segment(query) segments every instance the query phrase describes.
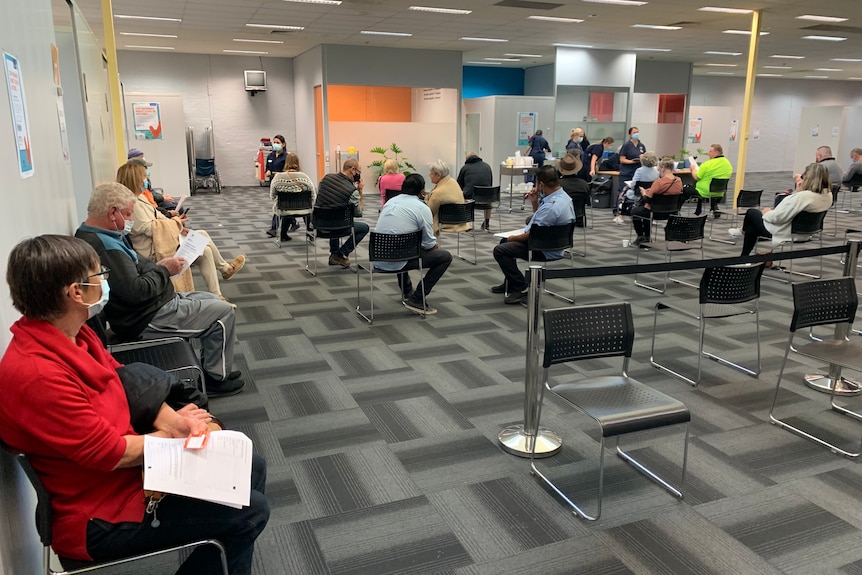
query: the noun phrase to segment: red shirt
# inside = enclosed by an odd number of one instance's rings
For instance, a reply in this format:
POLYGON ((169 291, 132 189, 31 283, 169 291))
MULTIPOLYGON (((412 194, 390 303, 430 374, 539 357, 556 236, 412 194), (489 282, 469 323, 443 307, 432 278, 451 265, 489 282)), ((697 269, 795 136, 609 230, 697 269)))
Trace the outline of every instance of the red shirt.
POLYGON ((116 371, 119 365, 108 352, 94 332, 86 325, 81 328, 75 344, 49 322, 21 318, 12 326, 13 338, 0 364, 0 437, 12 448, 27 454, 51 497, 53 516, 53 547, 58 556, 91 561, 86 549, 86 529, 89 518, 98 518, 111 523, 143 521, 145 507, 140 467, 113 470, 127 448, 124 435, 133 434, 126 395, 116 371))

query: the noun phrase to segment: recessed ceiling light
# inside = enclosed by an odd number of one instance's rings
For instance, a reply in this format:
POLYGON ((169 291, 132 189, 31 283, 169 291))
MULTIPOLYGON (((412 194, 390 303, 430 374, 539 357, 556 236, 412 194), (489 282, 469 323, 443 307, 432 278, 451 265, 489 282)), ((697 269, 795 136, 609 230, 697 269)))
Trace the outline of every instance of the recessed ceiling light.
POLYGON ((288 2, 303 3, 317 4, 330 5, 339 5, 343 2, 340 0, 283 0, 288 2))
POLYGON ((636 24, 629 27, 636 28, 650 29, 661 30, 679 30, 683 28, 680 26, 674 26, 656 25, 636 24))
MULTIPOLYGON (((745 30, 729 29, 722 32, 728 34, 747 35, 751 35, 751 30, 745 30)), ((765 32, 761 31, 759 36, 769 35, 769 32, 765 32)))
POLYGON ((736 67, 739 65, 737 64, 716 63, 706 63, 705 66, 716 67, 736 67))
POLYGON ((145 16, 123 15, 115 14, 114 18, 122 19, 145 20, 155 21, 172 22, 182 22, 182 20, 178 18, 152 17, 145 16))
POLYGON ((265 51, 242 50, 224 49, 222 53, 243 54, 248 54, 265 55, 269 53, 265 51))
POLYGON ((839 42, 848 39, 845 37, 829 36, 817 35, 811 35, 807 36, 803 36, 802 39, 839 42))
POLYGON ((380 31, 362 30, 359 34, 370 35, 392 36, 399 37, 411 37, 412 35, 411 33, 393 32, 380 31))
POLYGON ((829 77, 825 75, 806 75, 802 77, 804 78, 815 79, 828 79, 829 77))
POLYGON ((146 37, 169 38, 178 38, 178 35, 164 34, 138 33, 121 32, 120 31, 120 35, 125 36, 146 37))
POLYGON ((532 16, 528 16, 528 19, 544 21, 556 22, 567 23, 581 23, 585 21, 583 19, 567 18, 562 17, 542 16, 530 15, 532 16))
POLYGON ((300 31, 306 28, 303 26, 279 25, 265 24, 246 24, 246 27, 257 28, 269 29, 280 30, 295 30, 300 31))
POLYGON ((785 59, 804 59, 805 57, 806 56, 790 55, 784 55, 777 54, 769 56, 772 58, 785 59))
POLYGON ((765 73, 759 73, 755 76, 762 77, 783 77, 783 74, 765 73))
POLYGON ((832 58, 831 61, 844 62, 862 62, 862 59, 858 58, 832 58))
POLYGON ((491 38, 477 37, 461 37, 460 40, 469 41, 474 41, 495 42, 508 42, 508 39, 491 38))
POLYGON ((640 47, 642 48, 634 48, 631 50, 636 51, 641 51, 660 52, 670 52, 671 50, 672 49, 660 48, 646 48, 640 47))
POLYGON ((542 55, 532 54, 509 53, 508 53, 505 54, 505 56, 519 57, 526 58, 538 58, 543 57, 542 55))
POLYGON ((521 61, 520 58, 503 58, 491 57, 487 57, 483 59, 486 60, 490 61, 509 62, 517 62, 521 61))
POLYGON ((645 1, 631 0, 582 0, 583 2, 605 4, 619 5, 630 6, 641 6, 649 3, 645 1))
POLYGON ((843 69, 831 68, 815 68, 815 71, 828 72, 839 72, 843 71, 843 69))
POLYGON ((792 67, 786 66, 777 66, 765 65, 767 66, 763 66, 763 68, 768 69, 775 69, 788 70, 792 69, 792 67))
POLYGON ((589 45, 572 44, 564 43, 553 43, 552 46, 559 47, 580 48, 589 49, 594 47, 595 46, 589 45))
POLYGON ((125 48, 143 49, 166 50, 175 50, 175 47, 160 46, 138 45, 124 45, 125 48))
POLYGON ((838 17, 825 16, 811 15, 803 15, 795 17, 798 19, 809 20, 823 22, 829 22, 833 23, 838 22, 843 22, 848 20, 848 18, 838 17))
POLYGON ((467 64, 480 65, 502 65, 502 63, 501 62, 479 61, 469 61, 465 63, 467 64))
POLYGON ((283 44, 283 41, 268 40, 252 39, 248 39, 234 38, 233 41, 236 42, 260 43, 273 44, 283 44))
POLYGON ((421 11, 437 13, 452 14, 464 15, 469 14, 473 11, 469 10, 442 8, 419 6, 411 6, 407 9, 415 11, 421 11))
POLYGON ((862 77, 849 77, 851 78, 847 78, 850 80, 862 80, 862 77))
POLYGON ((739 56, 743 53, 739 52, 733 52, 713 51, 705 51, 704 54, 712 55, 731 56, 739 56))
POLYGON ((748 14, 752 12, 752 10, 746 9, 716 7, 707 6, 697 9, 701 11, 735 14, 748 14))
POLYGON ((731 72, 730 72, 707 72, 708 75, 718 75, 731 76, 735 74, 731 72))

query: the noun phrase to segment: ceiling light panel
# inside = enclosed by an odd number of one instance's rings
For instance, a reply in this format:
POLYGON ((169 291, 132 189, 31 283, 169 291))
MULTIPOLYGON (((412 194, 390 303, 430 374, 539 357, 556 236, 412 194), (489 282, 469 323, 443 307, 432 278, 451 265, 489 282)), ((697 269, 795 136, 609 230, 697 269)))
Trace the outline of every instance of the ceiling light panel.
MULTIPOLYGON (((747 30, 728 29, 722 32, 726 34, 747 35, 751 36, 751 31, 747 30)), ((769 32, 765 32, 761 31, 759 36, 769 35, 769 32)))
POLYGON ((566 43, 553 43, 552 46, 559 47, 577 48, 590 49, 595 47, 591 45, 570 44, 566 43))
POLYGON ((115 14, 113 17, 116 19, 146 20, 150 21, 171 22, 175 22, 179 23, 183 20, 178 18, 154 17, 146 16, 124 15, 115 14))
POLYGON ((701 11, 722 13, 735 14, 749 14, 753 10, 745 9, 718 7, 707 6, 697 9, 701 11))
POLYGON ((705 66, 714 67, 736 67, 739 65, 737 64, 717 63, 707 63, 703 65, 705 66))
POLYGON ((246 24, 246 27, 266 29, 279 30, 300 31, 305 29, 305 27, 301 26, 282 25, 262 24, 253 24, 249 23, 251 24, 246 24))
POLYGON ((795 17, 798 19, 833 23, 848 21, 848 18, 838 17, 825 16, 813 15, 803 15, 795 17))
POLYGON ((842 62, 846 62, 855 63, 862 62, 862 59, 858 58, 832 58, 831 61, 842 62))
POLYGON ((606 4, 628 6, 640 6, 644 5, 648 3, 647 1, 631 0, 583 0, 581 1, 589 3, 606 4))
POLYGON ((224 49, 222 53, 241 54, 267 55, 269 53, 265 51, 242 50, 224 49))
POLYGON ((636 48, 633 48, 632 51, 657 52, 670 52, 671 50, 672 49, 662 48, 655 48, 640 47, 636 48))
POLYGON ((635 28, 648 29, 661 30, 665 30, 670 31, 683 29, 681 26, 674 26, 656 25, 638 24, 634 24, 629 27, 635 28))
POLYGON ((467 64, 478 65, 502 65, 502 63, 501 62, 481 61, 469 61, 465 63, 467 64))
POLYGON ((429 12, 446 14, 463 15, 467 15, 473 12, 470 10, 443 8, 420 6, 410 6, 408 10, 429 12))
POLYGON ((540 58, 544 56, 542 55, 536 54, 532 54, 510 53, 506 53, 505 56, 517 57, 528 58, 540 58))
POLYGON ((491 38, 477 37, 461 37, 460 40, 467 41, 491 42, 499 43, 508 42, 508 39, 491 38))
POLYGON ((844 37, 831 36, 817 35, 810 35, 808 36, 803 36, 802 39, 837 42, 844 41, 848 38, 844 37))
POLYGON ((788 55, 774 54, 776 55, 771 55, 770 58, 785 59, 791 59, 800 60, 805 58, 805 56, 793 55, 788 55))
POLYGON ((390 36, 399 37, 411 37, 412 35, 411 33, 391 32, 384 31, 380 31, 362 30, 359 34, 370 35, 390 36))
POLYGON ((703 53, 708 55, 731 56, 739 56, 743 53, 739 52, 734 52, 714 51, 706 51, 703 53))
POLYGON ((843 69, 831 68, 815 68, 815 71, 826 72, 839 72, 843 71, 843 69))
POLYGON ((297 3, 319 4, 324 5, 339 5, 343 2, 340 0, 284 0, 282 1, 297 3))
POLYGON ((118 33, 122 36, 146 37, 165 38, 178 38, 178 35, 164 34, 141 33, 122 32, 118 33))
POLYGON ((563 23, 581 23, 585 21, 581 19, 558 17, 530 15, 528 19, 534 20, 554 22, 563 23))
POLYGON ((175 47, 160 46, 138 45, 125 45, 124 48, 141 49, 166 50, 175 50, 175 47))
POLYGON ((507 62, 517 62, 521 61, 520 58, 503 58, 491 57, 487 57, 483 59, 488 61, 507 62))

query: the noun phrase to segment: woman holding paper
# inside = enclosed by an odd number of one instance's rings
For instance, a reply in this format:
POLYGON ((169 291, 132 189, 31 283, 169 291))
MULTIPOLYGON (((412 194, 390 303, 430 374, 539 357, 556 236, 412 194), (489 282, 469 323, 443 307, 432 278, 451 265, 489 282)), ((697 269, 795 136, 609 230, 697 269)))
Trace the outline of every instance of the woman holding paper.
MULTIPOLYGON (((108 299, 108 273, 91 246, 78 238, 59 235, 46 235, 24 240, 13 248, 7 262, 7 281, 14 307, 24 315, 11 328, 13 336, 0 363, 0 395, 0 438, 13 449, 26 454, 52 500, 53 548, 67 569, 207 538, 217 538, 226 548, 231 574, 250 574, 254 541, 268 521, 269 507, 264 494, 265 462, 258 457, 252 468, 250 506, 238 509, 175 495, 166 495, 150 513, 143 488, 142 468, 145 437, 132 429, 129 401, 117 370, 120 366, 85 322, 103 308, 108 299)), ((205 429, 212 417, 192 403, 176 411, 163 403, 152 421, 153 437, 182 438, 205 429)), ((188 558, 181 569, 182 573, 218 573, 217 563, 201 548, 188 558)))
MULTIPOLYGON (((173 256, 180 242, 180 235, 187 235, 190 229, 183 227, 187 219, 185 215, 168 218, 150 205, 142 195, 146 176, 146 168, 136 163, 126 163, 118 169, 116 180, 131 190, 136 197, 133 214, 134 225, 129 235, 132 245, 138 254, 154 261, 173 256)), ((205 236, 209 241, 202 254, 193 264, 200 270, 206 284, 207 291, 216 294, 224 301, 228 301, 221 292, 218 269, 223 279, 230 280, 245 264, 245 255, 239 255, 229 263, 223 258, 208 233, 202 230, 195 231, 205 236)), ((175 280, 175 289, 182 292, 195 290, 189 276, 188 282, 179 284, 175 280)))

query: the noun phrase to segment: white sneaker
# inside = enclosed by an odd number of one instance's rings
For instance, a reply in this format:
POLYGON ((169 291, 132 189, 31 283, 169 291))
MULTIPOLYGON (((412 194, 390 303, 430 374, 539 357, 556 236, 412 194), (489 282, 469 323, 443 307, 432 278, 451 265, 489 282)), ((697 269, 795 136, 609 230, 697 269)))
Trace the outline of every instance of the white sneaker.
POLYGON ((622 225, 624 222, 624 220, 622 216, 617 216, 614 218, 614 222, 619 225, 622 225))
POLYGON ((743 235, 740 229, 738 228, 728 228, 728 233, 731 237, 735 238, 739 238, 743 235))

